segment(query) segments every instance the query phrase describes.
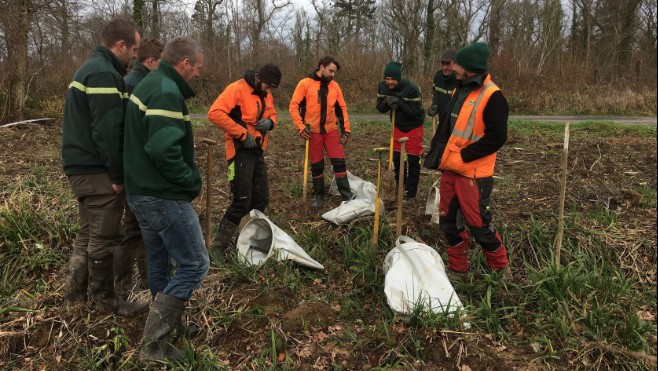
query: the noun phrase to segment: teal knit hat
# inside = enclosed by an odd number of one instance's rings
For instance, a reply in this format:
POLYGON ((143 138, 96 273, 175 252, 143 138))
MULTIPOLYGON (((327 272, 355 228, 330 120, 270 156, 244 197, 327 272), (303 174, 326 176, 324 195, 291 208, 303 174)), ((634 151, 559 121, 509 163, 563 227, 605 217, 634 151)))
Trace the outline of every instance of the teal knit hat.
POLYGON ((455 59, 455 63, 463 68, 467 71, 476 73, 488 71, 488 59, 490 54, 490 50, 486 43, 476 42, 459 50, 456 55, 455 59))
POLYGON ((391 61, 385 66, 384 71, 384 78, 389 77, 390 77, 398 81, 401 81, 402 77, 402 64, 399 62, 395 61, 391 61))

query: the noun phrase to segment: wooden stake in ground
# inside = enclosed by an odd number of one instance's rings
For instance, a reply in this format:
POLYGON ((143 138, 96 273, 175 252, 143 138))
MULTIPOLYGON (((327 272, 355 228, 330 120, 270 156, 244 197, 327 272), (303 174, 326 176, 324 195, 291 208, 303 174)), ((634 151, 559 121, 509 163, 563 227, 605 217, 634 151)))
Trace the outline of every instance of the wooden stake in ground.
POLYGON ((389 175, 388 189, 387 192, 394 188, 392 186, 393 178, 393 163, 394 141, 394 134, 396 114, 394 109, 392 112, 391 129, 389 149, 388 169, 389 175))
POLYGON ((211 168, 213 152, 212 149, 218 143, 210 139, 203 138, 202 141, 203 143, 207 144, 207 156, 206 189, 206 228, 205 241, 207 249, 210 245, 211 241, 211 200, 211 168))
POLYGON ((400 158, 399 165, 398 188, 397 210, 396 229, 396 238, 400 237, 402 230, 402 210, 403 202, 404 180, 404 171, 405 149, 405 143, 410 139, 407 137, 403 137, 397 140, 401 145, 400 158))
POLYGON ((377 252, 378 244, 379 222, 381 190, 381 154, 385 152, 388 148, 377 148, 373 151, 378 155, 378 168, 376 189, 375 210, 375 216, 373 236, 373 250, 377 252))
POLYGON ((565 123, 564 146, 562 156, 562 168, 560 186, 559 211, 558 222, 558 228, 556 240, 556 265, 560 267, 560 258, 564 226, 564 208, 566 192, 567 168, 567 163, 569 147, 569 132, 570 122, 565 123))
MULTIPOLYGON (((309 150, 309 139, 305 139, 305 155, 304 159, 303 182, 303 203, 305 208, 307 208, 307 182, 308 172, 309 150)), ((307 123, 305 124, 307 129, 311 126, 307 123)))

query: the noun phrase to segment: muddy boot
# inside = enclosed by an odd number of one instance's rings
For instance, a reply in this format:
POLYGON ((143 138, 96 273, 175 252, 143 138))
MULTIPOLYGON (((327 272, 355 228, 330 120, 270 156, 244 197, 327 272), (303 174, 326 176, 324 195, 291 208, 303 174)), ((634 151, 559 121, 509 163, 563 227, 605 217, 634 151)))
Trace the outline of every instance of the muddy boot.
POLYGON ((148 308, 148 303, 132 302, 128 302, 117 297, 114 288, 113 255, 97 258, 88 257, 90 301, 90 308, 103 312, 109 312, 124 316, 135 316, 145 312, 148 308))
POLYGON ((324 180, 324 176, 316 178, 313 178, 313 192, 315 196, 315 199, 312 204, 312 209, 318 209, 322 208, 324 200, 325 187, 324 180))
POLYGON ((143 242, 139 244, 136 250, 136 265, 138 270, 140 281, 140 289, 148 289, 148 274, 147 257, 146 250, 144 246, 143 242))
POLYGON ((350 187, 350 185, 347 176, 343 176, 341 177, 336 177, 336 182, 338 190, 341 196, 343 201, 350 201, 353 197, 350 187))
POLYGON ((67 280, 67 286, 64 301, 64 306, 66 310, 70 309, 78 303, 87 303, 88 274, 87 257, 86 251, 79 251, 74 249, 69 262, 69 274, 67 280))
POLYGON ((123 246, 123 245, 116 248, 114 254, 114 284, 116 295, 120 298, 126 300, 133 288, 133 278, 134 254, 133 246, 123 246))
POLYGON ((225 254, 229 244, 238 228, 238 224, 234 224, 225 218, 223 218, 218 226, 217 232, 216 236, 212 242, 209 250, 209 254, 212 262, 217 263, 222 260, 225 254))
POLYGON ((140 361, 161 361, 168 360, 174 362, 180 360, 184 357, 184 352, 171 344, 172 340, 171 336, 173 331, 181 327, 182 316, 185 306, 185 302, 174 297, 162 293, 158 293, 152 305, 146 321, 143 338, 143 345, 139 355, 140 361))

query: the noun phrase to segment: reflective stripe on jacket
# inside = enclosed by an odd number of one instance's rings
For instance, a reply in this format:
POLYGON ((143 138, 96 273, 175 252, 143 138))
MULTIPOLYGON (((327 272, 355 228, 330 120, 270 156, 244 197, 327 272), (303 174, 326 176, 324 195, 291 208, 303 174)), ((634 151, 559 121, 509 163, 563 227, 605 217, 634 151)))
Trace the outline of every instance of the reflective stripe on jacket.
POLYGON ((461 108, 454 128, 449 138, 439 166, 439 170, 454 172, 469 178, 479 178, 488 177, 493 175, 496 158, 496 152, 467 163, 462 160, 461 151, 471 144, 478 141, 484 136, 485 126, 483 118, 483 114, 489 99, 493 93, 500 90, 497 85, 492 82, 490 76, 487 76, 482 87, 470 92, 461 108))

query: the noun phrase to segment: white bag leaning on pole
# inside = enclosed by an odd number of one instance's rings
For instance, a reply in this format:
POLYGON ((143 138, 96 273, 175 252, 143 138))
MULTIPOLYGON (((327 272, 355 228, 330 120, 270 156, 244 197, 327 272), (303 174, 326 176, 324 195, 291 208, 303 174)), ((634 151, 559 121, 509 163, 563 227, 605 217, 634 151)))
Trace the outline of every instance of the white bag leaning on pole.
POLYGON ((443 261, 439 254, 432 248, 424 244, 419 243, 407 236, 400 236, 396 242, 396 246, 387 254, 383 264, 383 271, 385 275, 384 289, 388 304, 394 311, 404 314, 410 314, 417 305, 422 305, 427 310, 431 309, 432 313, 447 314, 452 316, 458 311, 465 314, 463 305, 456 293, 446 274, 443 261))
MULTIPOLYGON (((338 225, 346 224, 357 217, 374 215, 375 211, 376 187, 375 185, 347 172, 348 179, 353 196, 353 199, 348 202, 344 201, 336 208, 325 213, 321 216, 326 220, 338 225)), ((329 190, 329 194, 340 195, 334 176, 329 190)), ((383 202, 380 200, 380 212, 384 209, 383 202)))
POLYGON ((440 178, 435 181, 430 190, 425 210, 425 215, 431 215, 430 223, 439 224, 439 211, 440 195, 439 188, 440 178))
POLYGON ((278 261, 289 259, 300 265, 311 268, 318 269, 324 269, 323 265, 313 259, 285 232, 276 226, 269 218, 259 211, 254 209, 250 212, 251 220, 245 224, 239 235, 237 242, 238 255, 242 261, 251 265, 260 265, 271 256, 275 256, 278 261))

